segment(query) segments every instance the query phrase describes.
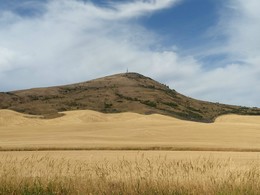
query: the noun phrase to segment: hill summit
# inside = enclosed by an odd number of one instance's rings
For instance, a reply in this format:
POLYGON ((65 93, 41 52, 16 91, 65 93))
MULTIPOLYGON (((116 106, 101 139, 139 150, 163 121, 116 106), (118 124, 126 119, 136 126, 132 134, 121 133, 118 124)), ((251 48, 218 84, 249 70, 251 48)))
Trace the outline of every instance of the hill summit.
POLYGON ((156 113, 175 117, 181 119, 202 122, 213 122, 216 117, 224 114, 233 113, 247 115, 260 115, 260 109, 256 108, 251 108, 214 103, 197 100, 187 97, 171 89, 167 86, 137 73, 126 73, 122 74, 118 74, 80 83, 68 85, 44 88, 39 88, 0 93, 0 109, 8 109, 28 114, 38 115, 42 115, 46 118, 55 117, 59 115, 58 113, 63 111, 78 110, 92 110, 107 113, 132 112, 143 114, 151 114, 156 113))

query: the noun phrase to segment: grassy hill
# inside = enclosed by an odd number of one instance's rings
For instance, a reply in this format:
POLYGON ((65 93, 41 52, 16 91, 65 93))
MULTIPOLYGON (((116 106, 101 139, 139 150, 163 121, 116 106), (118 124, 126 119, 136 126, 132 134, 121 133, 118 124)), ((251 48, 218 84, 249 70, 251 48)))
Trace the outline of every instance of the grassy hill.
POLYGON ((123 74, 119 74, 80 83, 69 85, 44 88, 40 88, 0 93, 0 109, 8 109, 24 113, 38 115, 43 115, 47 118, 57 117, 61 111, 80 110, 88 109, 106 113, 133 112, 143 114, 151 114, 156 113, 175 117, 180 119, 204 122, 212 122, 220 115, 232 113, 244 115, 260 115, 260 109, 256 108, 251 108, 214 103, 207 102, 194 99, 185 96, 171 89, 167 86, 137 73, 127 73, 123 74))

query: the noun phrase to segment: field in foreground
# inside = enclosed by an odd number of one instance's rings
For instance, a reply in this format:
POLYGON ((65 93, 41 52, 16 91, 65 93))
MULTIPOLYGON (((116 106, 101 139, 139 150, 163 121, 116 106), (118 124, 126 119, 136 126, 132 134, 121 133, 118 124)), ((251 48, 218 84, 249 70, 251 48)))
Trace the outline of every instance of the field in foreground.
POLYGON ((0 194, 210 194, 259 194, 260 188, 260 153, 232 152, 183 152, 151 151, 142 152, 132 151, 58 151, 54 152, 0 152, 0 194))
POLYGON ((26 115, 7 110, 0 110, 0 150, 17 149, 21 150, 24 149, 86 149, 156 149, 188 150, 215 150, 238 151, 260 151, 260 116, 248 116, 228 115, 219 117, 214 123, 206 124, 180 120, 162 115, 143 115, 131 113, 109 114, 104 114, 92 111, 78 111, 64 112, 65 116, 54 119, 41 119, 36 116, 26 115))

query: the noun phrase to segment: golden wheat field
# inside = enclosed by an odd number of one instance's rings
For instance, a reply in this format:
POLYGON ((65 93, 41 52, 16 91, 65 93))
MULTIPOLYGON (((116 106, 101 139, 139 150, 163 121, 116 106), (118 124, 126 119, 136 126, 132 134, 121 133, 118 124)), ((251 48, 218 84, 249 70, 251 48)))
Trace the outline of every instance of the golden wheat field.
POLYGON ((184 121, 160 115, 141 115, 132 113, 110 114, 104 114, 92 111, 77 111, 65 112, 63 117, 52 119, 43 119, 39 117, 21 114, 8 110, 0 110, 0 194, 210 194, 260 194, 260 117, 252 116, 245 116, 227 115, 218 118, 215 123, 208 124, 184 121))
POLYGON ((77 151, 41 152, 22 151, 18 152, 0 152, 0 194, 199 194, 259 194, 260 190, 260 167, 259 154, 255 153, 235 152, 231 153, 215 152, 187 152, 147 151, 143 152, 131 151, 77 151))

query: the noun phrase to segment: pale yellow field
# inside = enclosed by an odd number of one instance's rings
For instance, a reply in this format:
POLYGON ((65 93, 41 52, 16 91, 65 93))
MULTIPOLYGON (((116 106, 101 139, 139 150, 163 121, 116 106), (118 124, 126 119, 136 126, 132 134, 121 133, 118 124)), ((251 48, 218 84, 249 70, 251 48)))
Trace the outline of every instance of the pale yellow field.
POLYGON ((260 116, 247 116, 227 115, 218 118, 215 123, 208 124, 185 121, 159 115, 141 115, 132 113, 110 114, 104 114, 92 111, 77 111, 65 112, 65 116, 54 119, 41 119, 34 116, 25 115, 8 110, 0 110, 0 146, 2 149, 9 148, 32 148, 36 147, 41 148, 96 148, 100 147, 117 148, 134 148, 165 147, 182 148, 213 149, 260 149, 260 116))

